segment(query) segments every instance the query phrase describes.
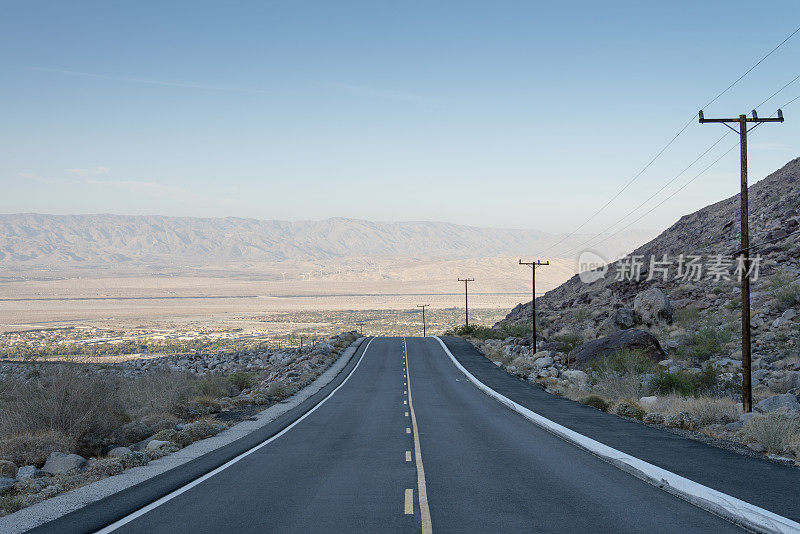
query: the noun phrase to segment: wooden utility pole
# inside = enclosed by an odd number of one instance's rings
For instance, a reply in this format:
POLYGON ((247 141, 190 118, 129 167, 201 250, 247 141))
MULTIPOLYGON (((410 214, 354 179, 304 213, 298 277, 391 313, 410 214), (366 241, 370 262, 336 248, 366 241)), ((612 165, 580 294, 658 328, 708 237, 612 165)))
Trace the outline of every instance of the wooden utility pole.
POLYGON ((705 119, 702 109, 699 113, 699 123, 721 123, 740 135, 740 153, 741 161, 740 226, 741 250, 737 253, 741 255, 741 269, 743 273, 741 281, 742 303, 741 317, 742 329, 742 403, 744 412, 752 412, 751 350, 750 283, 749 227, 748 220, 748 186, 747 163, 747 141, 748 123, 779 122, 785 122, 782 112, 779 108, 776 118, 759 118, 754 109, 750 119, 744 113, 737 118, 705 119), (733 123, 738 124, 738 130, 728 124, 733 123))
POLYGON ((425 308, 429 306, 429 304, 426 304, 422 305, 418 305, 416 306, 422 309, 423 333, 423 337, 426 337, 426 327, 425 312, 425 308))
POLYGON ((365 323, 363 322, 357 322, 355 323, 360 329, 360 334, 363 338, 363 327, 365 323))
POLYGON ((532 277, 532 298, 531 307, 532 329, 532 341, 533 351, 536 352, 536 325, 535 302, 535 272, 537 266, 542 266, 549 265, 549 261, 543 262, 539 260, 528 262, 523 262, 520 258, 519 265, 527 265, 531 267, 532 277))
POLYGON ((468 309, 468 283, 474 280, 474 278, 467 278, 463 279, 459 278, 458 281, 463 281, 465 284, 465 326, 467 327, 469 326, 468 309))

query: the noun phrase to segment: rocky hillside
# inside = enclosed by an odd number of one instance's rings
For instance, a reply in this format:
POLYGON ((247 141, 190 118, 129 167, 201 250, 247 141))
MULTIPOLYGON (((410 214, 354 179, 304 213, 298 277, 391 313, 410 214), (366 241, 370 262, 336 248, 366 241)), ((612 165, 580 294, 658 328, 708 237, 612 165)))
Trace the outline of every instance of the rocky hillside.
MULTIPOLYGON (((666 359, 674 367, 700 374, 705 364, 727 370, 734 381, 737 369, 741 368, 740 306, 741 298, 734 253, 739 249, 739 199, 737 195, 685 216, 656 238, 622 259, 610 264, 605 271, 595 271, 598 280, 586 283, 577 275, 537 300, 540 341, 561 343, 560 350, 574 359, 586 359, 587 342, 596 347, 609 344, 608 335, 620 337, 619 332, 633 328, 653 337, 658 342, 651 352, 654 359, 666 359), (699 274, 689 268, 689 256, 698 256, 699 274), (635 265, 640 262, 641 270, 637 278, 635 265)), ((749 188, 752 255, 761 255, 756 281, 752 285, 751 303, 753 331, 753 375, 757 399, 800 387, 799 318, 800 290, 800 163, 799 157, 749 188)), ((531 320, 529 303, 517 307, 494 328, 510 330, 531 320)), ((639 335, 639 343, 650 344, 639 335)))
MULTIPOLYGON (((467 258, 516 255, 544 248, 557 241, 561 236, 532 230, 490 229, 435 222, 377 222, 338 218, 319 221, 283 221, 234 218, 204 218, 148 216, 11 214, 0 216, 0 266, 33 267, 156 265, 174 264, 191 265, 215 265, 224 263, 340 260, 353 257, 467 258)), ((641 243, 652 233, 635 231, 609 240, 602 252, 611 255, 627 252, 632 243, 641 243)), ((575 235, 554 249, 555 255, 576 245, 585 236, 575 235)))

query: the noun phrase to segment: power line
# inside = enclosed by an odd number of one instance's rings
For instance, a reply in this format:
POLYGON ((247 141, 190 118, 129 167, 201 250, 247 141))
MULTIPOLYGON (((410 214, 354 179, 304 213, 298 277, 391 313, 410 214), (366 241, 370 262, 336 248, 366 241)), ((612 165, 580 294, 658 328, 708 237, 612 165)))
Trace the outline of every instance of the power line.
MULTIPOLYGON (((652 166, 655 162, 695 120, 699 114, 694 114, 687 122, 670 140, 648 163, 599 209, 574 230, 535 255, 540 255, 552 249, 565 241, 574 235, 604 210, 612 203, 625 191, 648 169, 652 166)), ((795 35, 800 31, 800 25, 782 41, 771 50, 748 69, 738 78, 704 105, 700 108, 706 108, 715 102, 743 79, 795 35)))
MULTIPOLYGON (((612 234, 605 236, 599 241, 592 245, 596 246, 626 230, 654 211, 689 185, 715 165, 725 156, 738 146, 738 142, 728 149, 699 173, 692 178, 653 207, 644 213, 639 217, 624 227, 612 234)), ((780 109, 784 109, 794 102, 800 99, 800 94, 780 107, 780 109)), ((760 125, 756 124, 751 131, 760 125)), ((596 237, 601 237, 599 233, 596 237)), ((771 114, 774 116, 777 112, 771 114)))
MULTIPOLYGON (((646 204, 660 193, 698 162, 701 158, 707 154, 727 136, 727 130, 723 135, 690 164, 657 191, 624 216, 595 235, 577 246, 569 249, 563 254, 567 256, 579 250, 605 233, 630 216, 646 204)), ((684 185, 651 209, 646 212, 630 224, 596 242, 591 246, 596 246, 627 229, 660 206, 701 175, 697 175, 684 185)), ((779 89, 755 107, 758 108, 770 100, 800 78, 800 74, 779 89)), ((785 108, 800 98, 800 94, 779 108, 785 108)), ((757 123, 750 131, 755 129, 763 123, 757 123)), ((723 156, 732 150, 735 146, 724 153, 723 156)), ((774 112, 773 116, 778 112, 774 112)))
POLYGON ((666 183, 659 189, 649 197, 621 218, 581 244, 568 250, 564 255, 568 255, 582 248, 593 240, 607 232, 632 215, 663 191, 670 185, 683 175, 701 159, 722 141, 722 140, 730 134, 726 131, 719 139, 710 146, 690 164, 666 183))

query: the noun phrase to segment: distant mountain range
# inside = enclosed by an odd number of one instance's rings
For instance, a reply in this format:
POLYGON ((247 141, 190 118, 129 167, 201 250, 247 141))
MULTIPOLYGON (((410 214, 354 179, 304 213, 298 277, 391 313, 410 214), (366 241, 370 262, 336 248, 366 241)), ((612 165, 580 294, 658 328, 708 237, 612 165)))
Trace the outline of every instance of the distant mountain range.
MULTIPOLYGON (((313 262, 343 261, 348 258, 391 257, 454 259, 535 254, 559 241, 564 236, 531 230, 482 228, 438 222, 378 222, 341 218, 296 222, 234 218, 203 218, 158 216, 8 214, 0 216, 0 267, 88 267, 182 265, 193 266, 250 263, 313 262)), ((632 250, 653 237, 653 232, 633 231, 608 238, 598 252, 606 257, 614 257, 632 250)), ((589 235, 574 235, 547 251, 547 256, 557 257, 585 241, 589 235)))

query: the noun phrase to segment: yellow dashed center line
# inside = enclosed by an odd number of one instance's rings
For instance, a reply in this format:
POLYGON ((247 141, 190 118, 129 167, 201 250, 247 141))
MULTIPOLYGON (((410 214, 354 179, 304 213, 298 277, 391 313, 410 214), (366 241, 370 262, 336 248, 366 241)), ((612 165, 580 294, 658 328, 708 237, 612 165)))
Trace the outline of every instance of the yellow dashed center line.
MULTIPOLYGON (((418 496, 420 510, 422 531, 423 534, 432 534, 432 528, 429 508, 424 470, 422 460, 419 432, 414 410, 411 389, 410 371, 407 375, 408 385, 408 403, 410 415, 412 423, 414 443, 415 459, 417 472, 418 496)), ((408 359, 407 350, 405 346, 405 338, 403 338, 404 344, 404 349, 405 365, 408 366, 408 359)), ((408 493, 406 493, 406 499, 408 499, 408 493)))

